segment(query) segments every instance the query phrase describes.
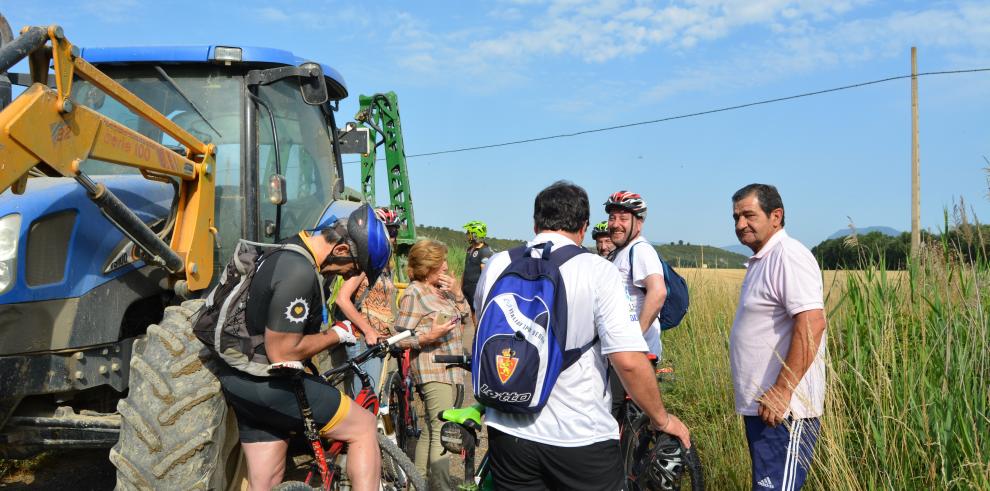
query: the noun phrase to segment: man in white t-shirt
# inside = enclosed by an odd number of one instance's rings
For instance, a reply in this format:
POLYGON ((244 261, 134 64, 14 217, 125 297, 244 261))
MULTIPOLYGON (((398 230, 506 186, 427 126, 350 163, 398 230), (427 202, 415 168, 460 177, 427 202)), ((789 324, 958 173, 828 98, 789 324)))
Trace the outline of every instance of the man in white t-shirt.
POLYGON ((825 394, 824 337, 826 323, 823 311, 823 292, 821 270, 808 248, 784 232, 784 207, 777 189, 771 185, 751 184, 736 192, 732 197, 736 236, 755 253, 748 261, 737 310, 730 335, 730 363, 734 386, 736 412, 743 415, 752 463, 752 489, 792 490, 801 488, 806 478, 819 432, 825 394))
MULTIPOLYGON (((619 448, 618 425, 609 412, 610 394, 605 383, 608 361, 613 366, 633 399, 651 419, 655 428, 680 438, 685 446, 690 446, 688 429, 678 418, 665 410, 652 368, 645 354, 647 347, 621 288, 622 281, 616 268, 606 260, 593 254, 579 254, 559 267, 566 293, 568 330, 565 350, 585 346, 599 338, 575 363, 562 371, 543 409, 537 414, 511 414, 488 408, 486 418, 489 434, 489 455, 496 490, 539 490, 548 489, 601 490, 624 489, 625 479, 619 448)), ((589 209, 587 194, 582 188, 569 182, 559 181, 538 193, 534 207, 534 229, 537 234, 528 245, 552 243, 551 252, 563 246, 582 243, 588 227, 589 209)), ((501 252, 491 258, 480 279, 474 301, 478 312, 483 312, 485 298, 497 279, 510 263, 509 253, 501 252)), ((534 248, 532 254, 539 258, 542 249, 534 248)))
POLYGON ((608 225, 611 239, 616 249, 612 255, 612 260, 622 276, 626 292, 641 330, 651 353, 660 359, 662 351, 658 316, 665 300, 667 292, 663 274, 663 269, 658 255, 649 242, 641 233, 646 218, 647 208, 645 200, 638 194, 625 191, 619 191, 612 194, 604 204, 608 219, 608 225))
MULTIPOLYGON (((660 260, 652 245, 640 234, 646 218, 647 208, 645 200, 638 194, 623 190, 613 193, 604 204, 608 219, 608 226, 611 240, 615 248, 610 257, 622 277, 624 294, 630 306, 631 319, 638 324, 654 361, 658 362, 662 354, 658 316, 666 297, 667 292, 660 260)), ((622 402, 625 396, 624 388, 615 375, 610 375, 610 384, 613 396, 611 412, 616 419, 621 419, 622 402)))

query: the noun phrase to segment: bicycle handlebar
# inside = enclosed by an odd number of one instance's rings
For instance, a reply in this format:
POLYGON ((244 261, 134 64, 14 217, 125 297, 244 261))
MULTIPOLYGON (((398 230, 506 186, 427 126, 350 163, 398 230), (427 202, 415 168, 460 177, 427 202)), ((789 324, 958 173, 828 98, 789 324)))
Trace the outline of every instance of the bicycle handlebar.
POLYGON ((448 355, 438 354, 434 356, 434 363, 452 364, 471 365, 471 357, 467 355, 448 355))
POLYGON ((392 346, 405 339, 412 336, 413 331, 407 330, 399 333, 371 346, 365 351, 350 359, 344 364, 328 371, 323 374, 324 379, 352 369, 356 366, 362 364, 373 356, 383 356, 392 346))

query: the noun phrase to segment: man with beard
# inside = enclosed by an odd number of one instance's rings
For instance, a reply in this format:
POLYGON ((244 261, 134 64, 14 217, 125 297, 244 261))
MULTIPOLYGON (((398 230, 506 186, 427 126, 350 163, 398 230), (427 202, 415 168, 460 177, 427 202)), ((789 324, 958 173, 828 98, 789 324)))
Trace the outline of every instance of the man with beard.
MULTIPOLYGON (((610 237, 615 249, 611 256, 613 264, 617 267, 624 282, 626 298, 630 305, 632 320, 638 322, 651 354, 659 361, 662 351, 658 316, 665 300, 667 293, 662 264, 652 245, 641 233, 646 218, 647 204, 640 195, 623 190, 613 193, 604 204, 608 219, 610 237)), ((626 391, 614 374, 610 378, 612 393, 612 414, 618 419, 626 391)))
POLYGON ((635 313, 651 353, 660 358, 662 349, 658 316, 666 297, 667 292, 663 274, 663 268, 659 257, 652 245, 641 233, 646 218, 647 204, 640 195, 623 190, 613 193, 604 204, 608 219, 608 226, 611 240, 615 248, 612 260, 624 278, 627 295, 635 313), (630 255, 634 259, 630 263, 630 255))

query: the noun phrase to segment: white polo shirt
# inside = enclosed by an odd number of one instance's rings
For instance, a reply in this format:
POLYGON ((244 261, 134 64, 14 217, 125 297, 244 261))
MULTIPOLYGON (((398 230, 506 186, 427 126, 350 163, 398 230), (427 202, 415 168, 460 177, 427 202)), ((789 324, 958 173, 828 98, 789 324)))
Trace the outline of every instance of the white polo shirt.
MULTIPOLYGON (((560 268, 568 301, 568 334, 564 349, 572 349, 586 345, 598 335, 600 341, 582 355, 578 361, 561 373, 543 409, 535 415, 505 413, 489 408, 486 413, 486 424, 508 434, 527 440, 563 447, 576 447, 619 438, 617 422, 610 414, 611 395, 605 382, 607 364, 606 355, 617 352, 647 352, 647 347, 637 322, 632 320, 619 273, 610 262, 592 253, 578 254, 560 268)), ((510 262, 508 252, 501 252, 492 256, 479 281, 474 300, 477 312, 481 313, 484 300, 496 280, 510 262)), ((574 242, 556 233, 540 233, 528 245, 552 242, 554 250, 574 242)), ((534 250, 533 257, 539 257, 541 251, 534 250)))
MULTIPOLYGON (((628 299, 634 310, 634 320, 638 323, 646 295, 644 291, 646 278, 651 275, 658 274, 663 278, 663 269, 658 255, 652 245, 640 234, 638 237, 616 252, 613 261, 623 279, 624 288, 628 299), (632 256, 634 264, 630 264, 630 252, 635 245, 635 252, 632 256)), ((659 319, 654 318, 650 326, 643 334, 650 351, 660 359, 662 356, 662 348, 659 319)))
MULTIPOLYGON (((821 271, 812 253, 801 242, 789 237, 783 228, 770 238, 761 250, 748 260, 739 303, 730 335, 730 362, 734 386, 736 411, 741 415, 758 416, 758 398, 774 384, 789 351, 794 325, 794 316, 805 311, 823 308, 823 289, 821 271)), ((813 362, 795 390, 790 403, 791 414, 796 418, 819 417, 823 412, 825 389, 824 336, 813 362)))

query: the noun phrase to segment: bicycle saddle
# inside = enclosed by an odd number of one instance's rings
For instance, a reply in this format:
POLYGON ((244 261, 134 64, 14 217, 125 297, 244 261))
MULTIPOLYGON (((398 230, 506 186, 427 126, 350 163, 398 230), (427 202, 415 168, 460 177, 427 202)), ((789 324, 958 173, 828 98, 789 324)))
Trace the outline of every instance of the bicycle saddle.
POLYGON ((486 408, 481 403, 475 403, 474 405, 461 408, 453 408, 445 410, 440 414, 439 419, 470 427, 481 428, 481 418, 486 408))

